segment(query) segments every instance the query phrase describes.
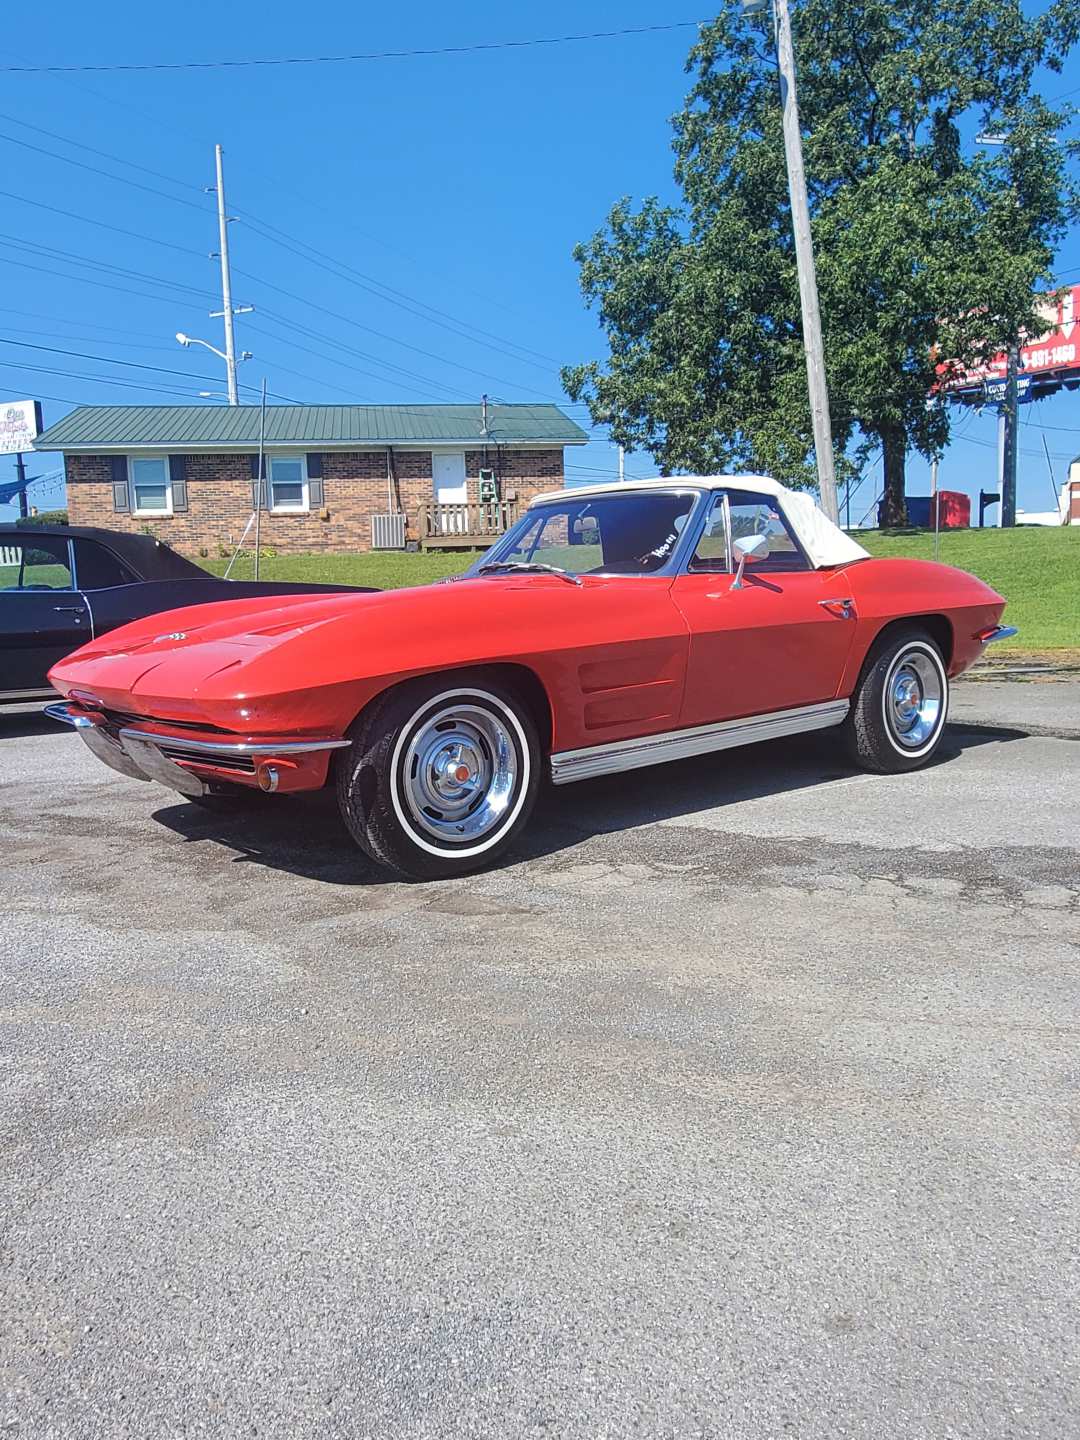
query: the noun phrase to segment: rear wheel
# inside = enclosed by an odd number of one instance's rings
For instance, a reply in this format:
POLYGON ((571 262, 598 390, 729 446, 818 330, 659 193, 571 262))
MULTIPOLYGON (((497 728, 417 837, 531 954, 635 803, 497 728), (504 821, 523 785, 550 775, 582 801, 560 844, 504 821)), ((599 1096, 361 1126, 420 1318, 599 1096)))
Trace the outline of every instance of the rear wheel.
POLYGON ((860 767, 882 773, 908 772, 927 763, 938 747, 946 724, 949 692, 947 672, 938 646, 926 631, 915 626, 896 629, 879 638, 867 659, 844 728, 849 752, 860 767))
POLYGON ((352 748, 338 755, 337 788, 339 806, 348 830, 364 851, 379 863, 415 879, 445 878, 470 872, 499 858, 526 823, 534 805, 540 774, 540 753, 536 727, 528 707, 513 690, 481 671, 449 676, 430 676, 398 686, 367 709, 351 730, 352 748))

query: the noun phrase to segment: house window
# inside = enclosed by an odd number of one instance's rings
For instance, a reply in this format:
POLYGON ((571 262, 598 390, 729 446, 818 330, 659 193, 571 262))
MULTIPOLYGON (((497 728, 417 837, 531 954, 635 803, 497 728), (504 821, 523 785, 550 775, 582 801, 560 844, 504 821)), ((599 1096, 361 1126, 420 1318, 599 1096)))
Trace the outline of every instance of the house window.
POLYGON ((271 456, 269 463, 270 495, 270 507, 272 511, 307 511, 309 507, 308 484, 304 456, 271 456))
POLYGON ((148 516, 166 516, 172 514, 172 497, 168 461, 167 457, 140 458, 130 457, 129 462, 129 476, 131 487, 131 508, 133 512, 148 516))

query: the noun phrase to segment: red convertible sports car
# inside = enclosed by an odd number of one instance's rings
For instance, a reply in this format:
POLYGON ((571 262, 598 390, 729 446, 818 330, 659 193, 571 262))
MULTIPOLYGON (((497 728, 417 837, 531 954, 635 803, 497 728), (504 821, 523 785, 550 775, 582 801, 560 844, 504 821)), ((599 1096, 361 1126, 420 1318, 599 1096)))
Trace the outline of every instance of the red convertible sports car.
POLYGON ((766 739, 836 726, 858 764, 883 773, 915 769, 933 756, 945 726, 950 678, 969 668, 989 641, 1015 632, 1000 625, 1005 600, 978 579, 948 566, 906 559, 871 558, 804 496, 763 477, 668 478, 538 496, 514 527, 455 581, 396 591, 233 600, 159 614, 120 628, 56 664, 49 679, 68 702, 49 711, 74 725, 99 758, 128 776, 160 782, 204 804, 228 807, 254 789, 285 794, 334 784, 347 828, 368 856, 401 873, 420 878, 454 876, 495 860, 526 825, 543 775, 559 785, 766 739))

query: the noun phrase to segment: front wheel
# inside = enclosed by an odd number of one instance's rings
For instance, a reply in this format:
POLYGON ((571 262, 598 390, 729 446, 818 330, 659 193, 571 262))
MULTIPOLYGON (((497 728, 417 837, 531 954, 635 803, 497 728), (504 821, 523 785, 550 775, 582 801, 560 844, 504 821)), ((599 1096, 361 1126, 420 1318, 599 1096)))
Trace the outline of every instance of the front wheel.
POLYGON ((911 771, 927 763, 938 747, 946 724, 949 693, 947 671, 938 646, 924 629, 912 626, 883 635, 871 650, 863 669, 844 728, 850 755, 863 768, 883 774, 911 771))
POLYGON ((472 871, 499 858, 524 826, 533 808, 540 778, 540 751, 536 726, 528 707, 510 688, 480 671, 448 677, 432 676, 403 684, 372 704, 350 731, 353 746, 338 757, 337 790, 339 807, 350 834, 372 859, 406 876, 421 879, 447 878, 472 871))

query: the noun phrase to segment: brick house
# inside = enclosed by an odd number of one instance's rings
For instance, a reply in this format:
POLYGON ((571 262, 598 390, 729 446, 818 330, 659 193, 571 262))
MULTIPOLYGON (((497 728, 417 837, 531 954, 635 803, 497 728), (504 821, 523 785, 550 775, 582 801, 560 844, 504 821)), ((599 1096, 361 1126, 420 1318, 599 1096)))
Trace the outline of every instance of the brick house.
POLYGON ((564 446, 586 444, 588 435, 553 405, 287 405, 266 409, 263 478, 259 478, 260 409, 256 406, 82 406, 38 436, 35 449, 63 452, 70 523, 133 531, 148 530, 190 555, 253 542, 253 510, 258 503, 261 544, 286 552, 396 548, 415 540, 426 548, 484 545, 508 526, 535 493, 560 487, 564 480, 564 446))

